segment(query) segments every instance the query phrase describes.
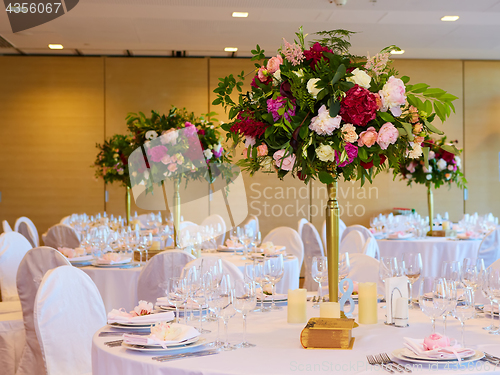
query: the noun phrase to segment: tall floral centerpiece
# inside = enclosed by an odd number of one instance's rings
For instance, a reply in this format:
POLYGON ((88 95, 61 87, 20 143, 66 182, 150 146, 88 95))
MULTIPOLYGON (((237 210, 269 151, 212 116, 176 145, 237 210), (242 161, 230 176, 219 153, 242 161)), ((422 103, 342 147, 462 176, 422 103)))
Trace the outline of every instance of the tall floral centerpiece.
POLYGON ((216 114, 211 112, 204 117, 198 117, 184 109, 173 107, 168 113, 161 115, 153 110, 150 117, 146 117, 142 112, 128 114, 127 119, 128 128, 133 135, 135 149, 142 146, 148 161, 143 165, 135 166, 130 177, 133 186, 144 184, 147 192, 153 191, 153 184, 170 179, 174 179, 174 205, 173 209, 174 227, 174 243, 179 246, 177 233, 180 221, 180 182, 184 181, 204 179, 209 183, 213 182, 216 177, 214 171, 221 172, 227 164, 228 157, 222 145, 222 141, 218 126, 207 119, 216 114))
POLYGON ((410 186, 414 183, 426 185, 427 189, 428 209, 430 229, 430 233, 432 236, 433 228, 434 206, 432 188, 436 189, 444 185, 451 187, 454 183, 460 188, 464 188, 467 181, 461 171, 461 159, 457 154, 448 150, 454 151, 457 141, 447 142, 446 135, 438 139, 427 137, 422 144, 428 151, 425 159, 423 155, 416 159, 408 160, 403 164, 399 172, 394 171, 396 175, 400 175, 402 179, 407 181, 407 185, 410 186))
POLYGON ((454 109, 452 102, 456 97, 440 89, 431 88, 425 84, 410 85, 408 76, 399 77, 389 60, 390 52, 399 48, 391 46, 372 57, 353 56, 349 52, 351 31, 337 30, 316 33, 320 37, 306 46, 304 33, 300 29, 293 44, 285 40, 275 56, 267 59, 264 51, 258 45, 253 52, 256 69, 252 79, 250 92, 241 92, 243 73, 236 78, 232 75, 222 78, 214 91, 218 96, 213 103, 222 105, 229 110, 229 122, 221 126, 228 132, 227 137, 236 143, 244 143, 247 148, 246 155, 236 163, 251 174, 257 171, 274 172, 281 178, 289 174, 306 182, 316 178, 326 184, 329 196, 326 209, 330 301, 336 301, 338 296, 339 208, 337 198, 338 179, 369 181, 383 169, 392 168, 399 170, 399 165, 406 157, 418 158, 423 154, 422 143, 428 133, 443 134, 431 124, 437 115, 443 122, 454 109), (419 119, 419 133, 415 135, 415 124, 411 121, 416 115, 419 119), (230 95, 235 90, 241 93, 234 102, 230 95))
POLYGON ((126 215, 127 223, 130 223, 130 184, 128 160, 129 157, 134 148, 132 144, 132 137, 129 135, 116 134, 109 138, 102 144, 95 144, 99 151, 93 166, 95 169, 95 176, 98 178, 102 178, 107 185, 107 183, 120 182, 126 189, 125 199, 126 205, 126 215))

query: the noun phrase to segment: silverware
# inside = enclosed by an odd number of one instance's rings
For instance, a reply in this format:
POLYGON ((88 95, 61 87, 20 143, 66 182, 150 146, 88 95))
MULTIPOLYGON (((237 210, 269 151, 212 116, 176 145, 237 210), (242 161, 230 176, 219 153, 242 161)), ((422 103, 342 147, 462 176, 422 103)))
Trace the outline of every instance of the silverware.
POLYGON ((103 343, 109 347, 120 346, 121 346, 121 345, 123 341, 124 340, 117 340, 113 341, 110 341, 103 343))
POLYGON ((394 372, 390 367, 383 364, 377 362, 377 361, 373 356, 369 355, 367 355, 367 360, 370 365, 379 365, 385 370, 391 373, 395 373, 394 372))
POLYGON ((161 356, 157 357, 152 357, 152 359, 157 361, 164 362, 165 362, 178 359, 190 357, 199 357, 217 354, 219 353, 219 349, 207 349, 209 350, 204 350, 195 352, 183 353, 178 354, 161 356))
POLYGON ((313 303, 316 302, 316 296, 313 296, 312 301, 313 303))
POLYGON ((500 358, 492 355, 485 352, 484 351, 485 357, 489 362, 498 365, 500 365, 500 358))
POLYGON ((119 332, 105 331, 101 331, 98 336, 101 337, 120 336, 121 336, 126 333, 128 334, 141 335, 149 335, 150 333, 151 332, 139 331, 135 331, 119 332))
POLYGON ((394 368, 395 366, 398 371, 402 372, 401 370, 411 373, 412 371, 406 367, 392 360, 391 359, 387 353, 381 353, 380 356, 384 362, 384 364, 391 364, 394 368))
POLYGON ((374 355, 374 357, 376 361, 379 365, 384 365, 397 371, 401 373, 404 371, 391 363, 387 362, 382 356, 381 354, 377 354, 379 355, 374 355))

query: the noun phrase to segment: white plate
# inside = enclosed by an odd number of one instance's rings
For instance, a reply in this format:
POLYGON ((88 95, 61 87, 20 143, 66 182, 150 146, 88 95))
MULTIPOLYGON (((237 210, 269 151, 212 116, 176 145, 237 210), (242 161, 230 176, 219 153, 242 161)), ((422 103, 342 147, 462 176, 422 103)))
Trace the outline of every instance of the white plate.
POLYGON ((236 247, 238 248, 231 247, 221 246, 216 250, 219 252, 226 252, 243 251, 244 247, 236 247))
POLYGON ((128 265, 132 264, 132 262, 130 260, 129 262, 123 263, 105 264, 94 263, 90 264, 95 267, 104 268, 119 268, 128 265))
POLYGON ((150 352, 157 352, 162 351, 160 352, 179 350, 190 349, 196 347, 202 346, 202 345, 206 344, 206 339, 198 337, 197 335, 196 340, 186 344, 179 344, 175 346, 170 346, 165 349, 160 346, 149 346, 137 345, 127 344, 124 342, 122 342, 122 346, 128 349, 137 351, 150 352))
POLYGON ((118 329, 131 330, 143 330, 150 329, 150 328, 152 324, 144 325, 124 325, 116 323, 111 323, 110 325, 108 322, 108 326, 118 329))
MULTIPOLYGON (((409 352, 409 349, 405 348, 401 348, 395 350, 391 353, 393 357, 405 361, 415 363, 431 364, 432 363, 459 363, 458 360, 456 359, 416 359, 407 357, 402 353, 406 353, 407 349, 409 352)), ((476 361, 484 357, 484 353, 476 350, 474 355, 465 359, 463 359, 460 363, 461 364, 476 361)))
POLYGON ((400 237, 402 238, 396 237, 388 237, 384 239, 388 240, 411 240, 416 238, 413 236, 409 236, 411 237, 400 237))
MULTIPOLYGON (((429 359, 428 357, 415 354, 414 352, 407 348, 403 348, 402 352, 401 350, 401 355, 408 358, 420 360, 424 360, 429 361, 429 360, 436 361, 457 361, 456 357, 454 358, 441 358, 429 359)), ((474 355, 462 356, 464 357, 461 356, 462 361, 469 358, 473 357, 476 353, 472 354, 474 355)))

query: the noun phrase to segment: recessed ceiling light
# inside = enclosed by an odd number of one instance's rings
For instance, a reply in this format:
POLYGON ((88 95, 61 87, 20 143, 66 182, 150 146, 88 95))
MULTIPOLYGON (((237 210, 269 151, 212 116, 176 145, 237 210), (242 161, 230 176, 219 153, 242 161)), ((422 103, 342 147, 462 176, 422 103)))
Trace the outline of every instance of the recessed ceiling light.
POLYGON ((441 21, 446 21, 450 22, 455 21, 459 19, 459 16, 443 16, 441 19, 441 21))
POLYGON ((248 17, 248 12, 233 12, 232 15, 232 17, 239 18, 244 18, 248 17))
POLYGON ((236 47, 226 47, 225 46, 224 51, 229 52, 234 52, 238 51, 238 48, 236 47))
POLYGON ((59 44, 50 44, 47 46, 51 49, 56 50, 62 50, 64 48, 63 45, 59 44))
POLYGON ((397 55, 404 54, 405 52, 405 50, 398 50, 400 51, 396 50, 393 50, 389 53, 397 55))

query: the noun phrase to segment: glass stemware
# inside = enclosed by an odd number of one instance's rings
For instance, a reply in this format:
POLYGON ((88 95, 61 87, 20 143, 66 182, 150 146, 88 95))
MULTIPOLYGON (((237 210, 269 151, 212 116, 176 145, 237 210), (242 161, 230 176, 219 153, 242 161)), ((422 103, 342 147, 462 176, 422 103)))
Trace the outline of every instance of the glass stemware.
POLYGON ((191 298, 199 307, 199 319, 200 327, 198 331, 203 334, 212 332, 203 328, 203 307, 206 303, 206 291, 207 285, 210 281, 211 274, 203 274, 200 267, 192 266, 189 270, 187 275, 191 298))
POLYGON ((252 228, 248 226, 245 226, 240 232, 239 242, 243 245, 243 257, 240 259, 247 260, 248 248, 252 241, 254 237, 254 233, 252 228))
POLYGON ((234 294, 234 290, 232 286, 231 280, 229 275, 224 275, 221 281, 218 292, 220 298, 219 302, 220 304, 220 308, 219 312, 224 324, 225 336, 225 341, 222 347, 223 350, 233 350, 234 348, 229 344, 228 335, 228 323, 230 318, 234 316, 236 312, 234 308, 233 302, 234 294))
POLYGON ((493 300, 493 296, 490 291, 489 284, 489 279, 490 275, 494 270, 491 268, 482 270, 480 273, 480 282, 479 286, 484 297, 488 299, 490 303, 490 310, 491 324, 487 326, 483 327, 483 329, 489 331, 493 331, 497 328, 494 323, 495 322, 494 317, 493 300))
POLYGON ((410 295, 409 302, 409 309, 415 308, 412 303, 413 299, 413 284, 419 279, 422 269, 422 259, 420 253, 403 253, 403 259, 402 268, 404 273, 408 278, 410 282, 409 285, 409 292, 410 290, 409 297, 410 295))
POLYGON ((350 265, 349 256, 348 252, 344 252, 339 254, 339 268, 338 273, 339 279, 339 283, 340 285, 340 281, 347 277, 350 271, 350 265))
POLYGON ((186 282, 186 278, 180 277, 173 277, 168 280, 167 287, 165 291, 168 301, 171 305, 175 306, 176 312, 176 322, 180 324, 179 307, 182 306, 187 300, 187 296, 186 292, 187 288, 186 282))
POLYGON ((422 311, 431 319, 432 325, 432 333, 435 333, 435 320, 445 312, 448 302, 446 299, 446 288, 447 290, 446 280, 440 278, 424 277, 420 285, 419 296, 419 305, 422 311))
POLYGON ((488 283, 488 291, 490 295, 490 298, 492 302, 491 306, 492 328, 489 332, 491 334, 500 335, 500 328, 494 324, 494 317, 495 311, 494 307, 496 303, 499 312, 500 310, 500 271, 495 269, 490 268, 487 273, 488 283))
POLYGON ((256 345, 250 343, 246 341, 247 329, 247 316, 249 312, 256 308, 256 290, 254 281, 244 280, 236 280, 235 285, 233 299, 233 305, 236 312, 241 313, 243 317, 244 329, 243 342, 235 346, 243 348, 253 347, 256 345))
POLYGON ((441 276, 448 282, 458 282, 460 281, 461 269, 460 262, 458 261, 446 261, 442 263, 442 274, 441 276))
POLYGON ((318 284, 318 301, 312 306, 315 308, 319 308, 323 298, 322 293, 322 285, 328 281, 328 268, 327 257, 323 256, 313 257, 312 262, 312 267, 311 271, 312 277, 318 284))
POLYGON ((468 287, 458 290, 457 291, 457 300, 456 305, 452 313, 455 318, 459 320, 462 328, 461 331, 461 343, 463 348, 465 348, 464 334, 465 330, 465 321, 474 317, 475 311, 474 298, 472 289, 468 287))
POLYGON ((278 256, 265 256, 264 259, 263 274, 265 278, 272 286, 272 299, 271 310, 280 310, 283 308, 275 305, 276 284, 282 279, 284 272, 284 264, 283 255, 279 254, 278 256))

